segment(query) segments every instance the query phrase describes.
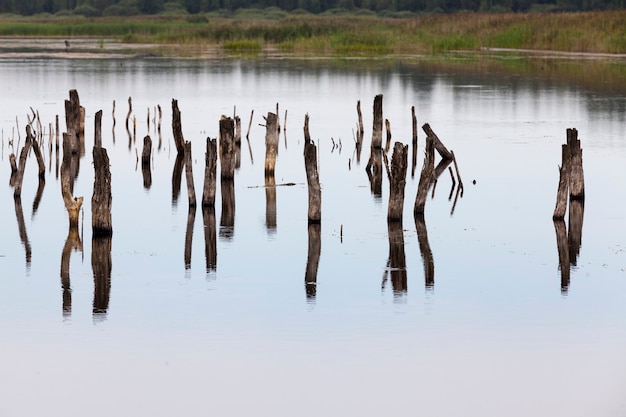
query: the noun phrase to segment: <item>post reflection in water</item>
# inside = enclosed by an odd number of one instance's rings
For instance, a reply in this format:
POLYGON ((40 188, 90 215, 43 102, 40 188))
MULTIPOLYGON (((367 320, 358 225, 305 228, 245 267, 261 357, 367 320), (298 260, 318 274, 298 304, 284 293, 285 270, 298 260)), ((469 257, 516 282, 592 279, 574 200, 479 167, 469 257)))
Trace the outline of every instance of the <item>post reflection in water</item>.
POLYGON ((206 268, 207 272, 215 271, 217 268, 217 256, 216 227, 215 208, 212 206, 207 206, 202 208, 205 240, 205 246, 206 268))
POLYGON ((433 289, 435 280, 434 277, 434 261, 431 249, 429 245, 427 230, 423 213, 416 213, 414 217, 420 251, 424 266, 425 285, 426 289, 433 289))
POLYGON ((29 267, 31 263, 32 257, 32 249, 28 237, 24 220, 22 205, 21 201, 21 197, 17 196, 18 197, 14 197, 14 201, 16 217, 18 225, 18 229, 21 242, 24 246, 25 252, 26 266, 29 267))
POLYGON ((395 297, 399 298, 408 291, 405 249, 404 246, 404 235, 401 221, 388 221, 389 254, 386 270, 383 277, 383 290, 390 274, 393 292, 395 297))
POLYGON ((44 178, 40 177, 38 182, 38 186, 32 208, 32 215, 34 216, 36 213, 39 207, 43 194, 44 189, 46 183, 44 178))
POLYGON ((367 174, 370 182, 371 190, 372 194, 377 198, 382 198, 383 167, 383 150, 378 148, 372 150, 371 158, 366 169, 367 174))
POLYGON ((272 173, 268 175, 265 175, 265 183, 266 205, 266 227, 268 232, 275 232, 277 227, 277 222, 276 193, 276 186, 275 177, 272 173))
POLYGON ((196 206, 190 206, 188 211, 187 224, 185 238, 185 244, 184 255, 185 269, 190 269, 191 267, 192 244, 193 238, 193 229, 195 221, 196 210, 196 206))
POLYGON ((582 232, 584 212, 584 203, 580 200, 570 200, 569 205, 568 230, 564 220, 554 220, 554 225, 556 234, 558 255, 559 259, 559 269, 561 273, 561 291, 565 296, 569 290, 571 267, 577 267, 577 258, 580 253, 580 249, 582 242, 582 232))
POLYGON ((231 239, 234 235, 235 211, 235 195, 234 180, 222 178, 221 181, 221 187, 222 207, 220 225, 220 230, 219 234, 221 238, 231 239))
POLYGON ((70 263, 71 253, 74 251, 83 251, 83 246, 78 227, 77 225, 71 225, 69 229, 65 244, 62 251, 60 272, 62 289, 63 289, 62 303, 63 315, 66 316, 71 316, 72 301, 71 294, 70 269, 70 263))
MULTIPOLYGON (((112 237, 106 235, 104 236, 94 236, 92 239, 92 249, 91 260, 94 279, 94 287, 93 314, 94 318, 105 318, 108 308, 110 296, 111 282, 112 258, 111 259, 112 237)), ((69 270, 68 272, 68 285, 69 283, 69 270)))
POLYGON ((309 222, 308 227, 308 252, 305 276, 305 288, 307 301, 314 302, 316 297, 317 281, 317 276, 321 250, 321 224, 316 222, 309 222))

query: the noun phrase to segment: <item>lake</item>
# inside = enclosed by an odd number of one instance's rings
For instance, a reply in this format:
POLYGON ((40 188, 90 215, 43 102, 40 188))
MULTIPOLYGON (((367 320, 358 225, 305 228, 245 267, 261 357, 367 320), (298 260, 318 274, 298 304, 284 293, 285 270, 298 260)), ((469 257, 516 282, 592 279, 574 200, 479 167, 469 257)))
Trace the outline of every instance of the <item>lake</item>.
MULTIPOLYGON (((442 61, 426 57, 401 60, 256 58, 198 59, 62 59, 7 57, 0 59, 2 149, 0 161, 0 310, 2 387, 0 416, 205 416, 336 416, 453 416, 626 416, 626 224, 624 186, 626 179, 626 60, 484 54, 477 56, 458 55, 442 61), (243 135, 239 166, 234 177, 234 206, 225 207, 218 173, 217 198, 212 217, 199 207, 189 216, 185 176, 177 192, 172 121, 172 99, 178 100, 184 138, 192 143, 194 187, 200 202, 204 177, 206 137, 217 138, 220 116, 240 116, 243 135), (408 168, 402 225, 387 228, 389 181, 384 174, 381 192, 373 193, 366 169, 372 135, 373 99, 383 93, 383 117, 390 120, 392 139, 408 145, 411 162, 412 105, 419 125, 416 169, 408 168), (85 198, 77 234, 70 235, 54 147, 50 152, 50 127, 59 115, 61 131, 65 131, 64 103, 75 88, 86 111, 85 149, 72 192, 85 198), (577 128, 583 151, 585 201, 578 243, 569 241, 569 261, 560 266, 557 225, 552 220, 566 129, 577 128), (93 182, 94 114, 103 109, 103 144, 110 158, 113 233, 110 252, 110 277, 95 276, 92 260, 91 201, 93 182), (414 219, 413 210, 424 154, 426 122, 455 154, 464 188, 461 195, 445 171, 426 201, 423 223, 414 219), (20 205, 13 200, 9 155, 25 143, 25 126, 32 109, 39 113, 44 138, 45 184, 39 197, 36 156, 28 157, 20 205), (318 230, 308 228, 303 127, 306 113, 317 149, 322 196, 322 219, 318 230), (264 179, 265 119, 278 105, 281 128, 274 187, 264 179), (360 99, 366 138, 360 156, 355 152, 356 104, 360 99), (140 159, 146 134, 153 138, 150 179, 144 178, 140 159), (162 107, 161 135, 156 129, 155 107, 162 107), (133 101, 128 132, 126 126, 129 96, 133 101), (318 268, 313 280, 306 267, 318 268)), ((566 214, 564 228, 573 230, 566 214)))

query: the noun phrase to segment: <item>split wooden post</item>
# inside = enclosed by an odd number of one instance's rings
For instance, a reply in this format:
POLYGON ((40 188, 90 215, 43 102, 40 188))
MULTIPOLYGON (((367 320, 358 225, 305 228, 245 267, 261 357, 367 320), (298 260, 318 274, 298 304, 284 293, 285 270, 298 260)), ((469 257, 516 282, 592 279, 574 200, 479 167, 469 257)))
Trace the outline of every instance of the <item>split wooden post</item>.
POLYGON ((304 153, 305 167, 307 178, 309 200, 308 209, 308 219, 309 223, 321 223, 321 190, 317 165, 317 150, 313 141, 311 140, 309 130, 309 117, 307 113, 305 116, 304 129, 304 139, 305 137, 304 153))
POLYGON ((432 129, 428 123, 425 123, 422 128, 427 135, 427 137, 431 137, 434 147, 444 160, 453 160, 454 158, 453 154, 446 148, 432 129))
POLYGON ((216 139, 207 138, 206 141, 205 166, 205 173, 203 190, 202 203, 202 207, 214 207, 215 203, 216 187, 217 154, 217 143, 216 139))
POLYGON ((185 151, 185 142, 182 131, 181 120, 181 115, 180 111, 178 107, 178 102, 176 99, 172 99, 172 127, 175 145, 177 150, 178 155, 184 155, 185 151))
POLYGON ((424 213, 425 204, 430 186, 432 182, 434 171, 434 140, 432 136, 427 136, 426 141, 425 159, 423 165, 420 176, 414 209, 414 213, 417 214, 424 213))
POLYGON ((222 116, 219 122, 219 130, 220 134, 219 139, 219 147, 221 171, 221 179, 234 179, 235 165, 236 165, 235 152, 234 125, 234 121, 231 117, 222 116))
POLYGON ((569 149, 570 161, 570 176, 569 178, 570 200, 584 200, 585 195, 584 184, 584 178, 582 158, 582 151, 577 129, 573 128, 571 129, 567 129, 567 144, 569 149))
POLYGON ((185 144, 184 152, 186 179, 188 194, 189 204, 190 210, 195 209, 196 205, 196 199, 192 168, 192 153, 191 142, 187 141, 185 144))
POLYGON ((403 216, 404 198, 404 194, 406 181, 408 152, 408 145, 404 145, 400 142, 395 142, 391 161, 390 182, 390 190, 387 221, 402 221, 403 216))
POLYGON ((279 123, 277 114, 269 112, 265 118, 266 124, 266 131, 265 142, 266 146, 265 167, 265 176, 274 175, 279 143, 279 123))

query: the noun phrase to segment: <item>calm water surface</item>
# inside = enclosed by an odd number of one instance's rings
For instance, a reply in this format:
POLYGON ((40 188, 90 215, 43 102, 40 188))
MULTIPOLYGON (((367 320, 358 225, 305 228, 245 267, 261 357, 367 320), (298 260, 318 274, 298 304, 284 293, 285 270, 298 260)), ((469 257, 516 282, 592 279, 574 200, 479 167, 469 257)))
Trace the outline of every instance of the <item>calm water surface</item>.
MULTIPOLYGON (((450 68, 408 63, 226 60, 20 60, 0 59, 2 152, 0 162, 0 331, 1 367, 0 416, 207 416, 336 416, 418 415, 437 416, 626 416, 626 218, 624 214, 626 174, 626 94, 622 88, 535 73, 502 73, 470 63, 450 68), (411 106, 415 106, 419 126, 428 123, 457 158, 465 192, 457 197, 449 175, 444 172, 426 206, 424 224, 415 223, 412 212, 423 156, 425 134, 419 129, 416 173, 407 177, 404 222, 392 240, 387 225, 388 182, 385 177, 381 195, 373 195, 365 170, 371 136, 373 97, 384 94, 384 117, 390 120, 394 141, 411 144, 411 106), (232 226, 225 217, 219 184, 214 218, 198 209, 190 219, 184 177, 178 198, 172 184, 175 155, 171 125, 171 99, 178 99, 185 139, 193 142, 195 191, 201 199, 205 138, 217 136, 220 115, 240 115, 243 129, 241 164, 235 175, 235 212, 232 226), (86 150, 73 193, 86 198, 78 237, 68 238, 68 223, 53 155, 48 154, 48 126, 58 114, 64 131, 64 103, 70 89, 77 89, 86 112, 86 150), (567 272, 560 268, 553 215, 562 145, 570 127, 577 128, 582 142, 586 190, 581 245, 567 272), (111 159, 113 216, 110 283, 93 278, 91 226, 93 115, 103 109, 103 142, 111 159), (302 125, 307 112, 318 153, 323 203, 317 283, 305 285, 309 244, 302 125), (19 210, 9 183, 9 154, 24 142, 24 126, 31 107, 38 111, 45 131, 46 178, 41 199, 34 208, 38 185, 36 160, 29 157, 19 210), (266 189, 263 170, 265 128, 262 116, 277 109, 283 123, 275 182, 296 184, 266 189), (146 133, 153 138, 151 185, 146 186, 138 158, 146 133), (357 100, 361 100, 365 129, 365 148, 358 159, 354 144, 357 100), (146 120, 158 104, 164 109, 161 136, 146 120), (131 95, 137 138, 129 137, 124 123, 131 95), (207 257, 205 235, 216 244, 217 259, 207 257), (70 257, 69 279, 62 279, 63 249, 70 257), (244 135, 254 109, 248 145, 244 135)), ((550 61, 551 68, 589 63, 550 61)), ((615 72, 624 74, 626 66, 618 61, 615 72)))

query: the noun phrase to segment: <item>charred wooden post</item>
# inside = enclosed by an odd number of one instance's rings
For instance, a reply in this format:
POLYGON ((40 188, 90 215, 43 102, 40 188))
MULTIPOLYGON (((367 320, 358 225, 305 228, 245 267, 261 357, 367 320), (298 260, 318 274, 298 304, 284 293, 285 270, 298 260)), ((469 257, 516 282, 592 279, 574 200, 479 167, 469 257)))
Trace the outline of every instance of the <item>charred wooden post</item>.
POLYGON ((434 147, 443 159, 448 160, 453 160, 454 158, 453 154, 448 150, 435 133, 431 128, 428 122, 421 127, 427 135, 427 137, 431 137, 434 147))
MULTIPOLYGON (((185 269, 190 269, 191 267, 192 250, 193 234, 195 219, 196 212, 195 207, 195 201, 193 206, 190 204, 188 212, 187 223, 185 237, 184 257, 185 269)), ((188 141, 185 146, 187 147, 188 141)), ((187 150, 184 152, 187 153, 187 150)))
POLYGON ((390 123, 388 119, 385 119, 386 135, 386 139, 385 152, 388 152, 390 147, 391 141, 392 136, 391 131, 390 123))
POLYGON ((432 252, 428 241, 427 230, 425 222, 424 213, 414 213, 414 217, 419 246, 424 268, 425 284, 427 289, 432 288, 434 285, 435 280, 434 261, 432 252))
POLYGON ((111 177, 109 159, 106 149, 101 147, 93 147, 94 179, 93 193, 91 202, 92 216, 92 228, 93 236, 111 236, 113 231, 112 226, 112 218, 111 214, 112 204, 111 177))
POLYGON ((216 223, 215 210, 214 206, 202 206, 205 241, 205 248, 206 268, 207 272, 215 271, 217 267, 217 242, 216 223))
POLYGON ((395 142, 394 147, 391 164, 390 181, 390 190, 387 221, 402 221, 403 216, 404 198, 404 194, 406 181, 408 152, 408 145, 404 145, 400 142, 395 142))
POLYGON ((216 139, 207 138, 206 142, 205 165, 205 172, 202 202, 202 207, 215 207, 216 183, 217 159, 217 143, 216 139))
POLYGON ((92 246, 91 261, 94 280, 93 317, 97 319, 105 318, 107 313, 110 299, 111 282, 112 260, 111 254, 112 244, 112 236, 94 236, 92 238, 92 246))
POLYGON ((100 110, 95 114, 94 139, 94 146, 98 148, 102 148, 102 135, 101 128, 102 114, 102 110, 100 110))
POLYGON ((190 209, 196 207, 196 197, 194 183, 192 168, 192 155, 191 142, 187 141, 185 144, 185 151, 184 151, 186 179, 188 193, 189 205, 190 209))
POLYGON ((562 161, 559 170, 559 179, 556 205, 553 214, 553 220, 563 220, 566 212, 568 199, 570 170, 569 166, 570 164, 569 149, 567 144, 562 145, 562 161))
POLYGON ((177 155, 174 165, 173 169, 172 178, 172 205, 176 205, 180 194, 180 190, 182 181, 182 173, 184 165, 184 157, 181 155, 177 155))
POLYGON ((321 190, 317 165, 317 149, 310 137, 309 128, 309 116, 305 114, 304 133, 305 142, 304 149, 304 153, 305 167, 307 178, 309 200, 308 209, 308 219, 309 223, 321 223, 321 190))
POLYGON ((24 146, 20 152, 19 163, 18 165, 14 183, 14 198, 21 197, 22 186, 23 180, 28 154, 34 140, 32 134, 30 126, 26 125, 26 137, 24 146))
POLYGON ((417 214, 424 213, 425 204, 430 186, 432 183, 434 171, 434 138, 427 135, 426 142, 425 158, 420 176, 414 209, 414 213, 417 214))
POLYGON ((74 227, 78 227, 80 209, 81 209, 83 201, 83 197, 74 197, 72 192, 73 188, 74 177, 72 171, 72 160, 78 158, 73 156, 71 150, 71 143, 73 140, 74 135, 71 133, 63 133, 63 160, 61 166, 61 190, 65 206, 68 212, 70 228, 74 227))
POLYGON ((279 134, 278 115, 270 112, 265 118, 266 122, 266 131, 265 142, 266 146, 265 165, 265 176, 274 175, 279 141, 279 134))
POLYGON ((412 120, 412 161, 411 178, 414 178, 415 170, 417 162, 418 138, 418 134, 417 121, 415 111, 415 106, 411 106, 412 120))
POLYGON ((222 116, 219 123, 219 130, 220 134, 219 139, 219 146, 221 170, 221 179, 226 180, 234 180, 235 165, 236 161, 235 156, 234 124, 234 120, 228 117, 222 116))
POLYGON ((582 158, 582 151, 577 129, 567 129, 567 143, 570 155, 570 182, 569 186, 570 192, 570 200, 584 200, 585 195, 584 184, 584 176, 582 158))
POLYGON ((175 145, 179 155, 184 155, 185 149, 185 141, 182 132, 181 119, 181 115, 180 111, 178 107, 178 102, 176 99, 172 99, 172 127, 175 145))
POLYGON ((151 170, 151 161, 152 141, 149 135, 144 137, 142 154, 141 161, 141 165, 143 181, 144 188, 149 189, 152 183, 151 170))
POLYGON ((305 276, 305 289, 307 300, 314 303, 316 297, 318 269, 319 265, 321 250, 321 223, 308 223, 308 245, 307 260, 305 276))

